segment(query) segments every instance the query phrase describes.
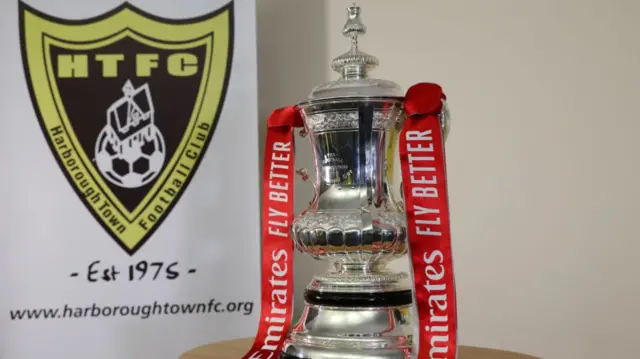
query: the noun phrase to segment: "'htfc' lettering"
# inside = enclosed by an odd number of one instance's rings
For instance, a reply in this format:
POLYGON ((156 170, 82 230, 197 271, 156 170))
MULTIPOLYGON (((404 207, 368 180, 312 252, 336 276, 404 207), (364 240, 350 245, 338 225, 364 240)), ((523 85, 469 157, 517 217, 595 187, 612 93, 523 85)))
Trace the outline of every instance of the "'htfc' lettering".
MULTIPOLYGON (((57 56, 58 62, 57 74, 59 78, 87 78, 89 75, 89 55, 85 54, 62 54, 57 56)), ((174 53, 166 57, 166 70, 169 75, 179 77, 185 77, 195 75, 198 70, 198 59, 194 54, 188 53, 174 53)), ((125 60, 125 54, 96 54, 92 61, 99 62, 102 70, 101 76, 107 78, 112 78, 118 76, 119 65, 125 60)), ((152 72, 159 67, 160 54, 135 54, 136 73, 137 77, 147 77, 151 76, 152 72)))

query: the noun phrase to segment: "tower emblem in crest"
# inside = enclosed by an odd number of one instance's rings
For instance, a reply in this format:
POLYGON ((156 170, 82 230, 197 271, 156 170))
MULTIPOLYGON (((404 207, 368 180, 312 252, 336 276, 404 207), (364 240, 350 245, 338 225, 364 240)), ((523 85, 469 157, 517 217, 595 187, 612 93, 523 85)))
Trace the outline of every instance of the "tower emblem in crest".
POLYGON ((163 166, 165 158, 165 145, 163 136, 154 123, 154 108, 149 85, 145 84, 137 88, 133 87, 131 81, 127 80, 122 90, 123 96, 112 104, 107 110, 106 123, 99 135, 95 147, 95 160, 100 173, 110 182, 115 185, 126 188, 137 188, 145 185, 157 177, 163 166))

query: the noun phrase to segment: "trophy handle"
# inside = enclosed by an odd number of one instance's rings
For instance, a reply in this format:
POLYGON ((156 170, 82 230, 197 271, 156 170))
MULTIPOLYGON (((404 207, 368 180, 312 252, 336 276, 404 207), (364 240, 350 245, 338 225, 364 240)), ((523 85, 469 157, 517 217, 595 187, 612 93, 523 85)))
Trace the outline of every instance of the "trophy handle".
POLYGON ((296 174, 298 174, 304 182, 308 182, 313 186, 313 190, 314 194, 313 197, 309 203, 310 207, 313 204, 316 198, 317 192, 317 186, 314 180, 313 180, 309 177, 308 170, 305 168, 300 168, 296 169, 296 174))
MULTIPOLYGON (((316 181, 315 181, 309 177, 308 170, 305 168, 298 168, 295 172, 299 175, 304 182, 308 182, 313 186, 313 190, 314 194, 312 198, 309 203, 310 207, 313 204, 316 198, 317 194, 317 188, 316 181)), ((299 132, 299 135, 303 138, 307 137, 308 133, 305 128, 301 128, 299 132)))

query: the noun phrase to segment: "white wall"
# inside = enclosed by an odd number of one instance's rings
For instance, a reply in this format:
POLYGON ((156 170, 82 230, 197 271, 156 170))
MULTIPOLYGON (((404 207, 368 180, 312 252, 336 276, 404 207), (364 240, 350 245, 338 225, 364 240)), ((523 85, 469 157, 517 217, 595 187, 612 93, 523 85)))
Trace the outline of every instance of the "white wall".
MULTIPOLYGON (((360 41, 364 50, 377 56, 382 64, 372 75, 394 80, 405 88, 419 81, 439 82, 447 93, 453 117, 452 130, 447 146, 455 262, 459 309, 461 344, 500 348, 528 353, 548 359, 636 358, 640 318, 640 283, 634 265, 640 251, 640 237, 636 228, 640 220, 640 142, 633 140, 640 131, 640 2, 636 0, 462 0, 456 1, 364 0, 359 3, 369 33, 360 41)), ((273 108, 292 104, 305 97, 313 86, 333 78, 328 61, 349 47, 341 32, 348 0, 258 0, 260 107, 261 119, 265 119, 273 108)), ((302 292, 313 272, 326 268, 303 255, 296 257, 297 310, 301 310, 302 292)), ((310 188, 298 181, 297 212, 308 203, 310 188)), ((310 147, 303 141, 298 147, 298 165, 311 165, 310 147)))

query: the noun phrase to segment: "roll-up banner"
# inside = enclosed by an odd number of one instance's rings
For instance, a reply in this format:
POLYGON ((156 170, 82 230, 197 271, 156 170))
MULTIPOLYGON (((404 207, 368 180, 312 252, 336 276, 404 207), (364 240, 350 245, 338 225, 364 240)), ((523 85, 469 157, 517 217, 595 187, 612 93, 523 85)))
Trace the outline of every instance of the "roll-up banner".
POLYGON ((218 341, 254 335, 257 329, 260 294, 260 229, 255 14, 255 0, 139 0, 127 2, 115 0, 6 0, 0 4, 0 271, 0 359, 82 358, 103 359, 175 359, 192 348, 218 341))

